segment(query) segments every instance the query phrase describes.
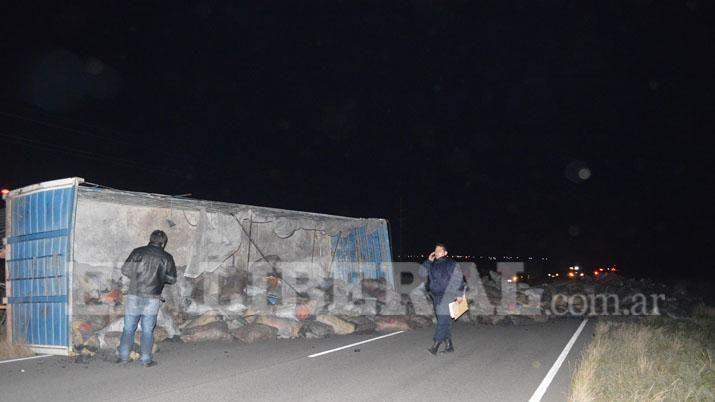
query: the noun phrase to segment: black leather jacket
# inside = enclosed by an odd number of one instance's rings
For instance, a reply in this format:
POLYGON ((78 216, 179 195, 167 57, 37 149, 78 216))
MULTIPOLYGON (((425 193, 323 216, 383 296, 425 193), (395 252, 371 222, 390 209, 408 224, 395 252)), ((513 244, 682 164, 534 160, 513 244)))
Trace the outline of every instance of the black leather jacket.
POLYGON ((122 267, 121 271, 123 275, 127 276, 130 281, 128 294, 147 297, 160 297, 165 284, 175 284, 177 277, 176 268, 172 255, 164 251, 160 244, 150 243, 148 245, 134 249, 122 267))

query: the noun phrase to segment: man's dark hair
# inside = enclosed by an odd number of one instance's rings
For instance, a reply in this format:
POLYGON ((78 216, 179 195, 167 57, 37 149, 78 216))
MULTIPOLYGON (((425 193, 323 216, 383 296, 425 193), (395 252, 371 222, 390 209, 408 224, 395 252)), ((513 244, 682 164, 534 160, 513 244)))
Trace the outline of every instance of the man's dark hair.
POLYGON ((168 238, 166 234, 161 230, 156 230, 151 233, 150 238, 150 242, 159 244, 163 246, 165 246, 168 241, 168 238))
POLYGON ((439 242, 435 244, 435 247, 441 247, 446 251, 448 251, 447 247, 445 243, 439 243, 439 242))

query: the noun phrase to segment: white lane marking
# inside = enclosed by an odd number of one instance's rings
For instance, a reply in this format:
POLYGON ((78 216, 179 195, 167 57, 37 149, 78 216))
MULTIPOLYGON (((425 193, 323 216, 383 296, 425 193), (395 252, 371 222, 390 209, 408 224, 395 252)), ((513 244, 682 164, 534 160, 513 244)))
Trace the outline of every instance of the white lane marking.
POLYGON ((22 358, 7 360, 0 361, 0 364, 7 363, 22 361, 27 360, 40 358, 52 356, 53 355, 37 355, 39 356, 34 356, 30 357, 22 358))
POLYGON ((588 318, 584 319, 562 351, 547 374, 529 400, 529 402, 539 402, 545 393, 556 374, 559 370, 565 359, 588 321, 588 318))
POLYGON ((381 339, 399 334, 405 331, 398 331, 384 335, 366 340, 359 342, 347 345, 315 354, 309 355, 308 358, 312 358, 320 356, 345 349, 355 346, 378 340, 381 339))

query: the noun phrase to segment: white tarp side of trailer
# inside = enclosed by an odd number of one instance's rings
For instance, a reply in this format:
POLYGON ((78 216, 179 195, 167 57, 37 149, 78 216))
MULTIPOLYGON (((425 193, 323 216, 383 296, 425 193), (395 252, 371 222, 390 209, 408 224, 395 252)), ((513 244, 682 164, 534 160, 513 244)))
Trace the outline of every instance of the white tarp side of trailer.
POLYGON ((174 217, 175 225, 170 227, 167 221, 170 216, 169 211, 159 208, 114 204, 78 197, 75 230, 74 257, 77 262, 95 265, 102 264, 121 265, 133 249, 147 244, 152 231, 156 229, 164 230, 169 238, 167 249, 174 257, 177 265, 187 265, 193 241, 197 236, 196 224, 199 220, 199 211, 184 211, 180 219, 174 217))
POLYGON ((220 212, 240 216, 244 219, 251 215, 253 221, 258 222, 268 221, 276 223, 275 230, 278 237, 287 237, 297 230, 318 230, 326 234, 333 236, 339 233, 346 233, 357 227, 365 227, 369 233, 378 229, 385 221, 381 219, 369 218, 371 219, 356 218, 271 208, 211 201, 191 199, 109 189, 80 186, 78 192, 81 198, 107 202, 118 205, 135 205, 165 209, 171 211, 170 216, 175 216, 183 210, 197 211, 204 207, 208 212, 220 212))
POLYGON ((194 235, 187 260, 185 276, 196 278, 204 272, 213 272, 226 261, 226 259, 236 254, 239 250, 244 236, 238 220, 234 216, 220 213, 207 213, 206 208, 200 208, 198 215, 198 219, 195 225, 194 235))
POLYGON ((174 257, 177 265, 186 266, 185 276, 195 278, 206 272, 214 272, 229 258, 234 259, 241 249, 247 255, 250 244, 251 262, 265 255, 277 255, 283 261, 314 261, 317 255, 321 257, 332 256, 330 239, 347 234, 357 228, 364 228, 369 232, 377 230, 385 220, 336 217, 325 215, 186 199, 168 199, 134 193, 126 193, 110 190, 84 189, 80 187, 78 202, 76 249, 76 260, 87 263, 112 262, 119 265, 134 248, 146 244, 150 233, 156 229, 164 230, 169 238, 167 249, 174 257))
POLYGON ((385 223, 382 219, 356 219, 261 208, 249 208, 240 205, 223 204, 219 210, 205 202, 195 201, 196 208, 188 209, 191 200, 181 200, 181 209, 174 203, 160 203, 152 198, 128 195, 109 193, 104 199, 98 191, 80 191, 78 199, 75 244, 75 260, 80 264, 112 267, 113 277, 121 276, 118 270, 132 249, 147 244, 150 233, 156 229, 164 230, 168 236, 167 251, 173 255, 177 266, 185 266, 184 276, 195 279, 205 272, 214 272, 224 264, 239 270, 249 270, 250 264, 267 256, 275 256, 282 262, 312 262, 322 266, 326 277, 331 275, 331 262, 334 256, 333 240, 359 227, 372 232, 385 223))

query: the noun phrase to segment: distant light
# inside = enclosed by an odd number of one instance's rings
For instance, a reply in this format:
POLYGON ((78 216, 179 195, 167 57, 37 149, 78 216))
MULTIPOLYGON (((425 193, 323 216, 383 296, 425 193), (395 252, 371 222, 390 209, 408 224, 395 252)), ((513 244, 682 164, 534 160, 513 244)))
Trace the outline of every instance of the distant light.
POLYGON ((0 192, 3 195, 1 196, 5 196, 9 194, 10 190, 8 189, 3 188, 0 192))
POLYGON ((580 268, 579 266, 575 266, 574 268, 577 272, 580 268))
POLYGON ((518 279, 518 278, 516 275, 512 277, 512 279, 515 283, 518 279))
POLYGON ((590 178, 591 176, 591 170, 588 168, 584 167, 584 168, 579 169, 578 173, 578 177, 583 180, 586 180, 590 178))
POLYGON ((580 276, 583 277, 584 275, 584 273, 580 273, 580 276))

